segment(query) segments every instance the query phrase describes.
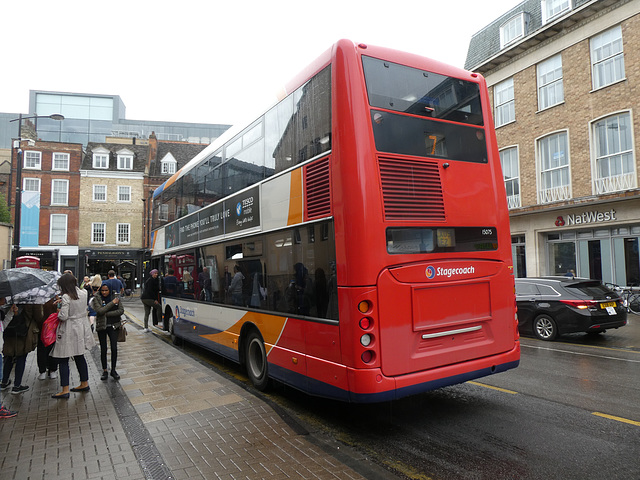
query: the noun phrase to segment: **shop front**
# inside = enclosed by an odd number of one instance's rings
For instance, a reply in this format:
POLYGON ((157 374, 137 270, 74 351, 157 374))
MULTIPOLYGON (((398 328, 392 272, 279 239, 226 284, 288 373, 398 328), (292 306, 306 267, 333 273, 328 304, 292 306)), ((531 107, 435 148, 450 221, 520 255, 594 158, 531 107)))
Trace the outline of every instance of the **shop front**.
POLYGON ((603 203, 594 203, 587 205, 575 205, 567 208, 548 210, 541 212, 513 213, 511 218, 512 248, 515 274, 519 277, 530 277, 552 275, 572 275, 596 279, 620 285, 640 285, 640 257, 639 253, 640 231, 640 200, 635 199, 603 203))
POLYGON ((138 249, 106 249, 80 249, 79 256, 84 258, 84 269, 82 276, 86 275, 91 276, 98 274, 105 278, 110 270, 115 271, 117 276, 125 281, 125 288, 135 292, 141 278, 142 252, 138 249))

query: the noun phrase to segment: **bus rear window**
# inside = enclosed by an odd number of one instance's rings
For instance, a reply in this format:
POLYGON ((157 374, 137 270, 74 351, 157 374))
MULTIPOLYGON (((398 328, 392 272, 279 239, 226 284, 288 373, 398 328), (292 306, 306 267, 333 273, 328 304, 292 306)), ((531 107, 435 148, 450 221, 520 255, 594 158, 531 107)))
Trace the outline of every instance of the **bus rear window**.
POLYGON ((416 115, 447 120, 475 125, 484 125, 480 99, 480 90, 478 84, 374 58, 363 56, 362 59, 370 106, 416 115))
POLYGON ((445 252, 464 252, 495 251, 498 247, 497 231, 495 227, 459 227, 437 228, 403 227, 399 228, 388 228, 386 233, 388 254, 411 254, 445 252))
POLYGON ((485 133, 482 128, 461 125, 372 110, 371 115, 376 148, 378 151, 408 155, 439 158, 479 163, 488 163, 485 133))

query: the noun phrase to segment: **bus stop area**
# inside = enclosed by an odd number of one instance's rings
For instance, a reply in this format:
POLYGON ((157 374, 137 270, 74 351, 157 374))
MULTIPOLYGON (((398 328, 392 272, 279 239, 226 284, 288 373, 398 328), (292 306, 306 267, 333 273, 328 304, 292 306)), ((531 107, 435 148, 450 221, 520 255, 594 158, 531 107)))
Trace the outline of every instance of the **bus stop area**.
MULTIPOLYGON (((314 435, 285 414, 280 416, 278 407, 256 395, 237 381, 167 344, 166 333, 154 327, 151 333, 142 333, 143 307, 136 297, 125 302, 128 339, 119 345, 117 370, 122 379, 100 381, 99 345, 86 354, 90 375, 88 392, 72 392, 68 400, 50 398, 60 390, 59 379, 39 379, 35 352, 29 353, 23 383, 31 388, 23 394, 11 394, 11 388, 2 392, 3 403, 8 409, 19 412, 17 416, 0 420, 0 478, 5 479, 188 479, 341 479, 388 478, 392 475, 369 461, 365 456, 355 453, 323 435, 314 435)), ((71 387, 79 383, 75 364, 71 361, 71 387)))

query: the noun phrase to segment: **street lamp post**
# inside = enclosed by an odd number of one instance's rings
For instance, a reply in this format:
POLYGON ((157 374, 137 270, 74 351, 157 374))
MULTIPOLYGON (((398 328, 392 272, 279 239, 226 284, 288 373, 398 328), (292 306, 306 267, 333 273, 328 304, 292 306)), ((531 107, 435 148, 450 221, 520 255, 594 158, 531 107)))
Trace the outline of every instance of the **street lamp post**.
POLYGON ((44 118, 48 118, 59 121, 64 120, 64 116, 60 114, 23 116, 19 113, 19 118, 10 120, 10 122, 18 121, 18 137, 17 142, 14 146, 16 153, 16 188, 14 212, 14 234, 11 264, 14 268, 20 247, 21 212, 22 192, 22 153, 21 146, 22 120, 33 119, 44 118))

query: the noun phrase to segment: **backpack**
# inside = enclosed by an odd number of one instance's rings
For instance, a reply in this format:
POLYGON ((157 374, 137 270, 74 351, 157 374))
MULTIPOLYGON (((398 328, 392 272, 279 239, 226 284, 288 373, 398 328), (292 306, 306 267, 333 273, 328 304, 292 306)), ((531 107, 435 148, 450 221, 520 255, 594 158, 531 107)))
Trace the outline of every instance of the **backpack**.
POLYGON ((41 339, 45 347, 47 347, 55 342, 56 340, 57 329, 59 324, 58 313, 52 313, 43 323, 41 333, 41 339))

